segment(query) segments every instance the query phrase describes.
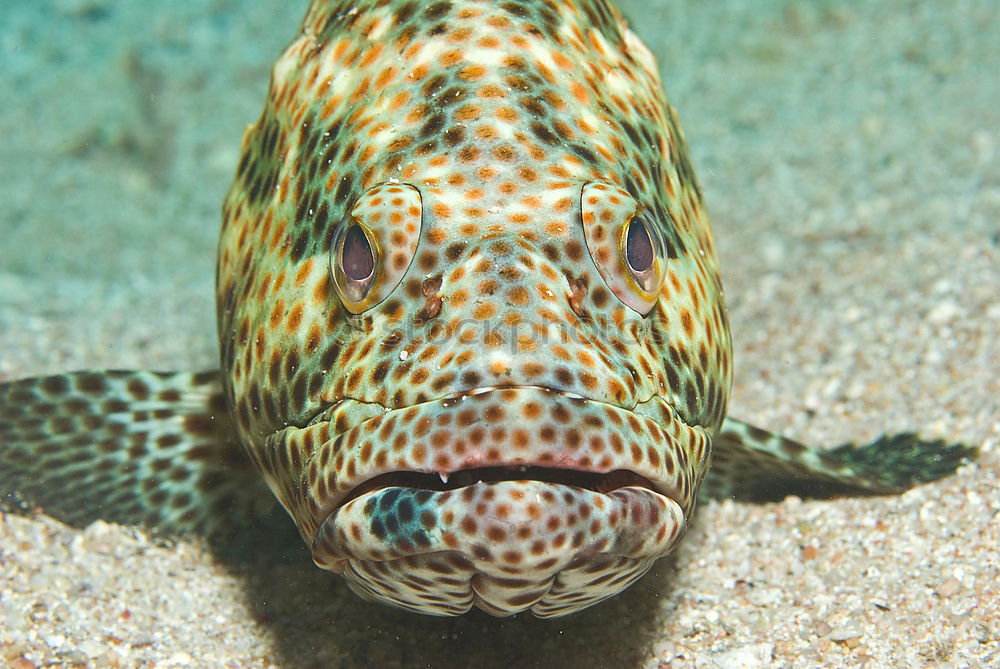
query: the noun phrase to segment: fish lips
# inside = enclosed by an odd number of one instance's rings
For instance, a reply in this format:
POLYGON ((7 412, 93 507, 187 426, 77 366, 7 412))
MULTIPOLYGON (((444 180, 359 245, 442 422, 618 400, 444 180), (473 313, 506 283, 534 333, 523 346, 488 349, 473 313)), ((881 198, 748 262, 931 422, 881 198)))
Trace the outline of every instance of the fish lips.
POLYGON ((658 557, 670 551, 682 535, 703 471, 692 453, 709 451, 709 438, 701 428, 686 426, 659 397, 630 410, 567 393, 529 386, 476 389, 406 408, 372 411, 370 404, 356 403, 354 414, 363 418, 332 437, 333 424, 344 425, 342 405, 305 428, 294 429, 287 439, 316 443, 302 469, 296 503, 285 504, 296 518, 319 566, 340 573, 350 561, 386 561, 422 554, 453 550, 488 569, 493 565, 568 563, 595 552, 626 556, 658 557))

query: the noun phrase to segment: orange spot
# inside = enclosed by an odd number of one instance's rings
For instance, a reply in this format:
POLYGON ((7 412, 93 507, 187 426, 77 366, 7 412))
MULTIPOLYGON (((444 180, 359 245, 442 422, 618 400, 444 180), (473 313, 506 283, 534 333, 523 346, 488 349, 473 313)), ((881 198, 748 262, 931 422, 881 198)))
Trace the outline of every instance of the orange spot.
POLYGON ((350 44, 350 42, 346 39, 342 39, 335 45, 332 54, 332 58, 335 62, 339 61, 343 58, 346 51, 350 44))
POLYGON ((536 71, 542 75, 550 84, 555 84, 555 78, 550 68, 548 68, 545 64, 541 62, 536 60, 535 63, 536 71))
POLYGON ((279 324, 285 309, 284 301, 279 298, 270 312, 269 323, 271 329, 275 329, 279 324))
POLYGON ((350 100, 352 102, 357 102, 364 98, 367 94, 370 86, 370 79, 366 76, 359 84, 352 93, 350 100))
POLYGON ((478 105, 468 104, 459 108, 456 113, 455 118, 460 121, 470 121, 478 119, 481 114, 481 109, 478 105))
POLYGON ((681 320, 682 326, 688 338, 692 338, 694 334, 694 323, 690 312, 686 309, 681 312, 681 320))
POLYGON ((518 118, 517 112, 512 107, 498 107, 495 113, 496 117, 501 120, 510 123, 516 122, 518 118))
POLYGON ((479 89, 477 93, 478 96, 484 98, 501 98, 506 97, 506 93, 499 86, 493 85, 488 85, 479 89))
POLYGON ((296 274, 294 282, 296 287, 300 288, 303 286, 306 279, 312 270, 314 260, 310 258, 302 262, 302 263, 296 274))
POLYGON ((293 308, 289 314, 287 322, 288 326, 288 331, 291 333, 295 333, 300 327, 303 315, 304 309, 303 305, 301 303, 297 303, 293 308))
POLYGON ((474 317, 479 320, 487 319, 493 317, 496 313, 496 308, 494 304, 487 302, 483 302, 476 307, 473 312, 474 317))
POLYGON ((270 285, 272 278, 272 274, 268 271, 263 277, 261 283, 259 287, 257 298, 258 301, 263 301, 268 293, 268 289, 270 285))
POLYGON ((383 43, 375 43, 372 47, 367 50, 359 64, 360 66, 365 67, 371 65, 381 54, 384 48, 383 43))
POLYGON ((560 236, 566 233, 566 226, 563 222, 559 221, 553 221, 545 225, 546 232, 552 236, 560 236))
POLYGON ((393 80, 397 73, 397 69, 394 67, 389 67, 381 72, 376 79, 375 84, 376 90, 381 90, 393 80))
POLYGON ((428 110, 427 106, 423 104, 419 104, 411 109, 405 118, 408 123, 415 124, 419 123, 425 119, 428 114, 428 110))
POLYGON ((446 67, 450 67, 458 64, 462 59, 462 51, 457 49, 444 52, 441 56, 440 63, 446 67))
POLYGON ((403 107, 410 100, 410 93, 406 91, 399 91, 392 99, 389 106, 391 110, 397 110, 403 107))
MULTIPOLYGON (((428 74, 429 70, 428 65, 422 64, 413 68, 407 75, 409 79, 416 81, 420 80, 428 74)), ((410 54, 410 58, 411 57, 416 54, 410 54)), ((408 51, 414 50, 412 48, 408 51)))
POLYGON ((269 249, 273 252, 284 237, 286 224, 284 220, 280 222, 276 227, 270 243, 269 249))
POLYGON ((460 28, 452 31, 448 36, 448 41, 452 43, 460 43, 466 41, 472 35, 472 28, 460 28))
POLYGON ((554 50, 550 52, 554 62, 560 67, 564 69, 572 69, 573 66, 571 61, 567 58, 559 51, 554 50))
POLYGON ((486 68, 481 65, 470 65, 463 68, 459 71, 459 78, 468 81, 473 81, 483 77, 486 73, 486 68))
POLYGON ((492 140, 497 138, 498 136, 497 130, 492 126, 488 125, 482 125, 477 127, 476 132, 477 137, 484 140, 492 140))

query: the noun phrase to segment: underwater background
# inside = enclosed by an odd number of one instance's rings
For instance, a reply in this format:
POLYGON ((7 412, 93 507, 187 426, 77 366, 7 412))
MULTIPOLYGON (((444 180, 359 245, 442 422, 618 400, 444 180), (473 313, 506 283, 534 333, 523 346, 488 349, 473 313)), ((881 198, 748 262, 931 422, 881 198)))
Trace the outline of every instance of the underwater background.
MULTIPOLYGON (((987 0, 633 2, 618 3, 659 61, 668 99, 678 109, 714 225, 733 332, 737 366, 731 413, 808 442, 834 445, 907 429, 982 446, 981 460, 950 478, 897 497, 762 505, 712 503, 702 508, 682 547, 628 592, 602 605, 565 619, 428 619, 360 601, 336 578, 313 567, 304 550, 284 561, 222 566, 198 544, 164 545, 134 531, 100 524, 79 532, 43 516, 0 515, 0 660, 109 666, 458 667, 470 666, 611 667, 1000 665, 1000 514, 1000 76, 1000 4, 987 0)), ((293 36, 306 1, 175 0, 171 3, 100 0, 8 0, 0 18, 0 380, 82 368, 202 369, 216 366, 214 263, 221 202, 235 169, 241 135, 263 107, 270 65, 293 36)))

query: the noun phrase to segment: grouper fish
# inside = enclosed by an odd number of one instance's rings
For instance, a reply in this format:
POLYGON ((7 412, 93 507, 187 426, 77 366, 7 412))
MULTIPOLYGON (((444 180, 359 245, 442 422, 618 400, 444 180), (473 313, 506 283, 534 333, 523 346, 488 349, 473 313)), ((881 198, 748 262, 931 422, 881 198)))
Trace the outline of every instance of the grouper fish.
POLYGON ((626 588, 681 542, 698 498, 779 499, 785 495, 892 494, 951 473, 974 449, 899 433, 861 447, 813 448, 726 417, 733 368, 731 342, 711 227, 676 114, 664 99, 655 60, 615 8, 603 0, 476 1, 314 0, 296 36, 274 66, 264 111, 245 134, 234 182, 224 202, 217 265, 217 315, 221 370, 204 372, 86 371, 13 381, 0 386, 0 489, 10 504, 28 504, 76 524, 98 517, 165 530, 225 537, 280 502, 320 567, 339 574, 360 596, 432 615, 458 615, 476 607, 500 617, 527 610, 541 617, 561 616, 594 604, 626 588))

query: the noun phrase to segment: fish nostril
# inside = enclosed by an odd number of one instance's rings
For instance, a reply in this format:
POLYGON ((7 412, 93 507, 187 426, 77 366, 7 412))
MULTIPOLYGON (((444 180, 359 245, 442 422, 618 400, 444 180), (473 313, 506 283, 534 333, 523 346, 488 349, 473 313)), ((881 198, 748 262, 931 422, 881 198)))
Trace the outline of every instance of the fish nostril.
POLYGON ((439 291, 442 284, 442 277, 439 275, 430 277, 424 280, 421 285, 421 292, 424 297, 434 297, 439 291))
POLYGON ((584 278, 573 278, 568 275, 566 276, 571 291, 567 297, 570 306, 574 313, 580 318, 584 317, 585 309, 584 304, 587 296, 588 288, 584 278))
POLYGON ((444 301, 440 295, 432 294, 426 297, 424 304, 415 317, 415 323, 422 324, 427 322, 435 318, 439 315, 444 301))

